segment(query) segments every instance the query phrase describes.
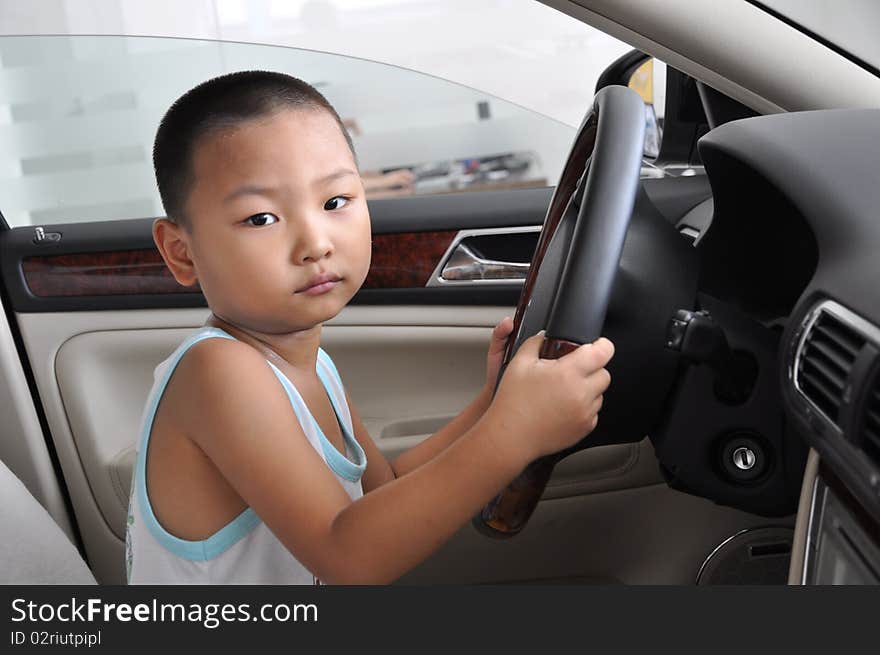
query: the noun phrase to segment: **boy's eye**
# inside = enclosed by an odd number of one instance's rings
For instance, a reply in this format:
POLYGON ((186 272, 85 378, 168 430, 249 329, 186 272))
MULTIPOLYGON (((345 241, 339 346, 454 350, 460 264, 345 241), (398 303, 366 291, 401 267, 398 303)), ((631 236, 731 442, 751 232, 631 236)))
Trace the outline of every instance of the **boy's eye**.
POLYGON ((341 196, 336 196, 327 201, 324 206, 324 209, 329 211, 332 210, 341 209, 348 202, 348 198, 341 196))
POLYGON ((245 222, 255 226, 264 226, 278 222, 278 218, 274 214, 268 213, 260 213, 248 217, 245 222))

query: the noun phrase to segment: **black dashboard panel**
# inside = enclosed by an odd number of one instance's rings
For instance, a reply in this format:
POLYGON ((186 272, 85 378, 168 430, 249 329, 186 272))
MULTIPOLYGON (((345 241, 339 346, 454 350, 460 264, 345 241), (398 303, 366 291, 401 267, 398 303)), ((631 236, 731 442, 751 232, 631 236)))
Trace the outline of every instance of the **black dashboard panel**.
MULTIPOLYGON (((880 109, 862 110, 832 110, 774 115, 742 120, 723 125, 704 136, 699 145, 716 199, 716 213, 720 194, 743 195, 753 192, 737 178, 725 176, 727 166, 735 162, 751 171, 779 191, 803 217, 818 246, 818 265, 814 275, 801 293, 802 298, 818 294, 831 297, 854 310, 876 325, 880 325, 880 287, 877 283, 880 240, 880 109)), ((781 251, 776 254, 780 262, 787 262, 790 252, 781 251)), ((800 241, 807 237, 802 234, 791 234, 800 241)), ((723 220, 737 220, 733 215, 723 220)))
MULTIPOLYGON (((875 522, 880 523, 880 461, 862 441, 864 401, 877 392, 875 371, 880 347, 873 336, 880 325, 880 109, 819 111, 773 115, 727 123, 709 133, 699 142, 701 154, 712 184, 717 214, 703 245, 718 252, 718 258, 709 258, 708 283, 765 319, 777 314, 785 324, 780 351, 779 372, 786 412, 800 434, 818 451, 823 462, 855 496, 875 522), (855 326, 864 339, 855 341, 852 361, 831 376, 841 388, 820 388, 819 393, 840 394, 840 420, 831 420, 794 385, 807 323, 816 318, 817 307, 828 300, 841 309, 845 330, 855 326), (750 249, 745 233, 755 245, 750 249)), ((838 338, 848 341, 847 332, 838 338)))
POLYGON ((759 320, 770 321, 787 317, 814 273, 817 265, 818 249, 814 235, 803 215, 783 192, 744 162, 728 157, 721 157, 713 161, 714 213, 710 227, 699 243, 702 259, 700 287, 703 291, 734 305, 759 320))

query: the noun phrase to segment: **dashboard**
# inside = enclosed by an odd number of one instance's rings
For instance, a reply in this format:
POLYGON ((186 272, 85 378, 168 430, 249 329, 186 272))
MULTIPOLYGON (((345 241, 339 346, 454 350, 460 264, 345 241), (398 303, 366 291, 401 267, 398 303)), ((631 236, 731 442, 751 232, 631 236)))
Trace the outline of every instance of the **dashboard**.
POLYGON ((880 183, 880 109, 816 111, 765 116, 724 124, 702 138, 699 147, 712 187, 715 207, 711 227, 700 244, 703 251, 702 287, 766 324, 781 327, 777 377, 787 424, 818 454, 819 467, 800 503, 798 521, 806 531, 800 583, 880 583, 880 183))

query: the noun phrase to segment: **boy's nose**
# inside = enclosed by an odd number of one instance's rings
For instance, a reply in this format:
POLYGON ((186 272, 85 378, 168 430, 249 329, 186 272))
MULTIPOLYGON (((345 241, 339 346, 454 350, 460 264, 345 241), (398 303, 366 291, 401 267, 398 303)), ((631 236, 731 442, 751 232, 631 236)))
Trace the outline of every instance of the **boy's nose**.
POLYGON ((301 264, 317 261, 330 255, 333 251, 333 246, 328 234, 314 221, 304 221, 297 226, 293 251, 293 258, 296 263, 301 264))

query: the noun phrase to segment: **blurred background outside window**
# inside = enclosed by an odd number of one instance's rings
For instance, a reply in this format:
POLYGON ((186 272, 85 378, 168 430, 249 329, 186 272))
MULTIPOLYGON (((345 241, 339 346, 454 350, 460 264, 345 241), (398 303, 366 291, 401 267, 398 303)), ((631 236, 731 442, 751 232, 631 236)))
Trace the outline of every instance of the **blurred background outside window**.
MULTIPOLYGON (((314 84, 336 107, 352 134, 369 197, 555 185, 576 129, 592 99, 597 78, 609 63, 630 49, 627 45, 533 0, 199 0, 183 3, 166 0, 46 0, 36 3, 0 0, 0 129, 0 208, 10 226, 161 216, 151 162, 152 142, 160 117, 175 98, 199 82, 225 72, 257 68, 283 71, 314 84)), ((651 106, 658 86, 648 68, 630 83, 651 106)), ((663 119, 648 111, 646 121, 663 119)))

